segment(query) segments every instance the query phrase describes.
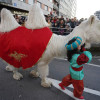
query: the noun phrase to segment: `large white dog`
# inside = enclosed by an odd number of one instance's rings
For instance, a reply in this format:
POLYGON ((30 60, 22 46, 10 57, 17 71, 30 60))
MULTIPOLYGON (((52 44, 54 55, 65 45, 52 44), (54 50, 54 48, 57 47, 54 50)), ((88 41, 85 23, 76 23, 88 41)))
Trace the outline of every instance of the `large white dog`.
MULTIPOLYGON (((70 34, 71 35, 64 36, 53 34, 45 51, 42 56, 37 63, 36 62, 37 67, 36 69, 31 71, 30 74, 31 74, 36 77, 40 76, 41 80, 41 85, 44 87, 49 87, 51 86, 51 82, 47 79, 47 75, 49 74, 49 67, 48 65, 51 60, 55 57, 62 57, 66 56, 67 49, 66 51, 65 45, 72 37, 77 36, 81 37, 82 39, 82 43, 86 43, 86 47, 89 48, 90 48, 92 43, 100 43, 100 22, 96 17, 92 15, 89 19, 83 22, 73 30, 70 34)), ((44 16, 40 8, 38 8, 35 4, 31 9, 29 13, 28 19, 26 23, 25 27, 29 29, 39 29, 45 27, 49 26, 48 25, 45 20, 44 16)), ((11 11, 5 10, 7 9, 2 9, 1 14, 1 19, 0 32, 8 32, 14 29, 15 29, 20 26, 15 20, 10 12, 11 11)), ((19 79, 23 77, 18 71, 19 70, 10 65, 9 64, 6 68, 6 70, 11 71, 13 71, 13 78, 17 80, 21 80, 19 79)))

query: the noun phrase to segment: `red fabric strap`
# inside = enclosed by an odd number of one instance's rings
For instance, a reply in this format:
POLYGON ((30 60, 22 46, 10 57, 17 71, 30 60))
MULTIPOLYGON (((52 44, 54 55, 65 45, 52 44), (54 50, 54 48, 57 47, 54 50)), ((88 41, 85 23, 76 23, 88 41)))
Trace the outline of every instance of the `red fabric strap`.
POLYGON ((83 68, 83 66, 82 66, 78 68, 73 67, 71 68, 75 71, 81 71, 83 68))

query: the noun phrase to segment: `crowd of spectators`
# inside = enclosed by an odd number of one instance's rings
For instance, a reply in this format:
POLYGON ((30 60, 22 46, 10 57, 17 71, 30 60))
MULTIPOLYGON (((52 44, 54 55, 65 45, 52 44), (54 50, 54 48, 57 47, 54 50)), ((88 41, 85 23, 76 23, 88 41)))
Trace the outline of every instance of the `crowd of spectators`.
MULTIPOLYGON (((60 35, 67 35, 77 26, 84 20, 83 18, 79 20, 78 21, 76 17, 75 17, 71 19, 67 18, 65 20, 63 16, 61 16, 61 18, 56 17, 58 16, 54 16, 51 14, 47 14, 49 15, 45 16, 45 18, 49 25, 49 27, 52 31, 54 33, 60 35)), ((25 22, 27 19, 27 17, 23 16, 19 16, 16 14, 15 13, 14 17, 19 24, 23 26, 24 26, 25 22)))
POLYGON ((27 17, 25 16, 19 16, 16 14, 14 15, 13 15, 16 20, 20 25, 25 26, 25 22, 27 19, 27 17))
MULTIPOLYGON (((47 14, 49 15, 45 16, 45 18, 49 25, 49 27, 52 31, 54 33, 60 35, 67 35, 77 26, 84 20, 83 18, 79 20, 78 21, 76 17, 75 17, 71 19, 67 18, 65 20, 63 16, 60 17, 62 18, 56 17, 58 16, 54 16, 51 14, 47 14)), ((27 17, 25 16, 19 16, 16 14, 15 13, 14 17, 19 24, 23 26, 25 26, 25 22, 27 19, 27 17)))
POLYGON ((84 20, 83 18, 79 20, 78 21, 76 17, 75 17, 71 19, 67 18, 65 20, 63 16, 61 16, 61 18, 56 17, 58 16, 53 17, 51 14, 47 14, 49 15, 45 16, 46 21, 47 21, 50 26, 50 28, 55 34, 62 35, 67 35, 77 26, 84 20))

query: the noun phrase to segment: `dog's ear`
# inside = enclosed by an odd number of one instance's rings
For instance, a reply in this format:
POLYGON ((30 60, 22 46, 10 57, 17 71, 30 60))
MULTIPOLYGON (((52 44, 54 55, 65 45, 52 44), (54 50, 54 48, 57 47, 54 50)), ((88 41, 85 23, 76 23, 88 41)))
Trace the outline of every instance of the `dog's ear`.
POLYGON ((91 26, 93 24, 95 20, 95 16, 93 15, 91 15, 88 20, 88 22, 91 26))

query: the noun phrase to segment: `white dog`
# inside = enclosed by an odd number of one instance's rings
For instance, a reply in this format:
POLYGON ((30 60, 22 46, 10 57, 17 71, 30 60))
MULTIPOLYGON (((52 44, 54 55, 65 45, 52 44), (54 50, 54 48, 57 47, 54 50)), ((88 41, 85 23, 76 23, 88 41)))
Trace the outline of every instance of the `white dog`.
MULTIPOLYGON (((92 15, 89 19, 83 22, 72 31, 69 35, 65 36, 64 36, 53 34, 45 51, 42 56, 39 60, 36 65, 37 65, 37 69, 33 70, 30 72, 33 76, 38 77, 40 74, 41 80, 41 85, 44 87, 50 87, 52 82, 48 81, 47 76, 49 73, 49 67, 48 65, 51 60, 55 57, 62 57, 66 56, 66 53, 67 51, 65 47, 65 44, 71 39, 75 36, 78 36, 82 38, 82 44, 85 43, 87 48, 90 48, 92 43, 100 43, 100 22, 96 17, 92 15)), ((26 23, 25 27, 29 29, 41 29, 39 28, 47 27, 48 25, 45 20, 44 16, 40 8, 38 8, 35 4, 31 9, 29 13, 28 19, 26 23)), ((8 10, 4 9, 1 12, 1 25, 0 32, 7 32, 12 30, 18 27, 19 27, 18 23, 13 19, 11 14, 8 10)), ((13 71, 14 75, 13 76, 14 79, 19 80, 23 77, 22 74, 19 73, 17 69, 10 65, 9 65, 5 68, 8 70, 13 71)))

